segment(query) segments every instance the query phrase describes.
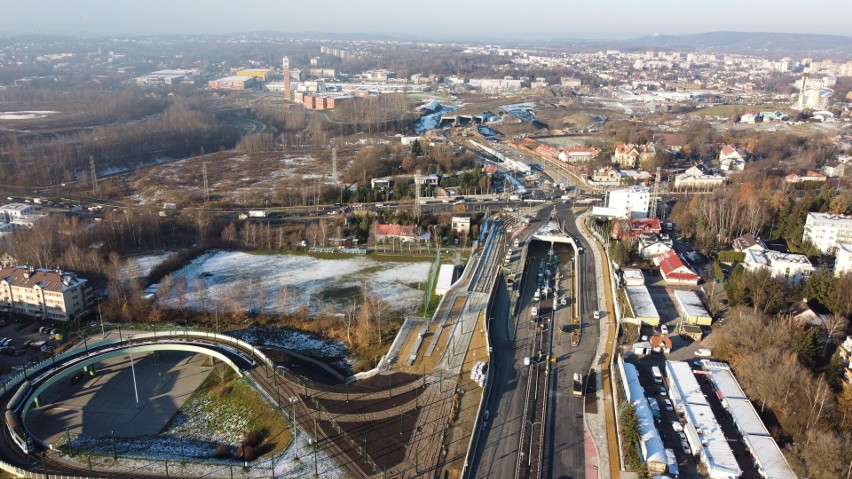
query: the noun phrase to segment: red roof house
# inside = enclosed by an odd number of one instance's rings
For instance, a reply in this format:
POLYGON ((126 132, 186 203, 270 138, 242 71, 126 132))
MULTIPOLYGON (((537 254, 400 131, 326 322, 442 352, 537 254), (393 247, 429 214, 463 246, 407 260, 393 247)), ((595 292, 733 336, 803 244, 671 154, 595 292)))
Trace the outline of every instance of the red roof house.
POLYGON ((696 286, 701 278, 687 266, 677 254, 675 250, 671 250, 661 254, 657 259, 661 274, 667 284, 691 285, 696 286))

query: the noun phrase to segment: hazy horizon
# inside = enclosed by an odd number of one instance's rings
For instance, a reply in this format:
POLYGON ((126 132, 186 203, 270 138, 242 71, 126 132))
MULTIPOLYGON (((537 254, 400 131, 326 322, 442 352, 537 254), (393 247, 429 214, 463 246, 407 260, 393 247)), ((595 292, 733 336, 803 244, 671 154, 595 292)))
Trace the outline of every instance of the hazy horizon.
POLYGON ((818 12, 803 15, 801 3, 790 0, 752 0, 748 2, 726 0, 697 4, 668 0, 647 0, 639 6, 629 0, 574 4, 557 0, 542 0, 532 7, 505 0, 494 0, 490 3, 437 0, 427 4, 386 0, 372 0, 368 4, 339 0, 327 0, 320 11, 311 4, 261 0, 239 6, 219 0, 144 1, 82 0, 75 2, 64 0, 44 0, 37 2, 17 2, 5 6, 0 21, 0 34, 124 35, 227 34, 260 31, 276 31, 290 33, 331 33, 341 35, 374 35, 437 41, 459 39, 506 40, 567 38, 586 39, 623 39, 655 34, 676 35, 722 31, 823 34, 849 36, 847 20, 852 17, 852 2, 836 0, 821 1, 818 12))

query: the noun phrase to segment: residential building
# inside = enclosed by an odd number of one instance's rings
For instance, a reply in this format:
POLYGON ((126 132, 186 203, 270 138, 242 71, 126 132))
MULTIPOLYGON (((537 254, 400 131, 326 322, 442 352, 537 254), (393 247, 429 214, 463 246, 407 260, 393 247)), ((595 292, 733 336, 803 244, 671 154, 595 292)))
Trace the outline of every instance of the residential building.
POLYGON ((745 166, 745 160, 743 155, 732 145, 725 145, 720 151, 719 155, 720 167, 721 171, 743 171, 745 166))
POLYGON ((847 383, 852 384, 852 361, 849 360, 852 358, 852 336, 847 336, 838 349, 838 352, 844 364, 844 377, 847 383))
POLYGON ((659 256, 673 249, 673 242, 667 235, 649 234, 643 234, 639 236, 638 250, 639 254, 645 259, 651 259, 659 256))
POLYGON ((0 268, 0 307, 15 313, 46 320, 66 321, 87 310, 89 301, 87 280, 78 278, 76 274, 59 270, 37 269, 27 266, 0 268))
POLYGON ((747 250, 762 251, 767 250, 766 244, 760 239, 750 234, 745 234, 733 240, 732 245, 735 251, 742 252, 747 250))
POLYGON ((820 172, 829 178, 838 178, 844 176, 845 172, 845 167, 846 165, 837 161, 828 161, 821 169, 820 167, 820 172))
POLYGON ((616 186, 620 185, 623 177, 619 170, 609 167, 604 167, 594 171, 590 180, 590 184, 594 184, 596 186, 616 186))
POLYGON ((404 242, 428 240, 430 236, 429 232, 423 233, 420 227, 415 225, 379 224, 376 225, 375 236, 376 241, 399 240, 404 242))
POLYGON ((561 161, 571 163, 585 163, 594 159, 601 151, 600 149, 592 147, 584 147, 579 145, 575 145, 562 150, 558 155, 558 159, 561 161))
POLYGON ((689 189, 712 190, 725 184, 725 177, 715 174, 708 174, 704 172, 696 166, 694 166, 675 176, 674 185, 675 189, 689 189))
POLYGON ((451 222, 451 226, 454 233, 464 235, 468 235, 470 232, 471 222, 471 218, 467 217, 452 217, 451 222))
POLYGON ((653 142, 646 145, 624 144, 617 145, 613 154, 612 161, 622 167, 629 168, 637 168, 641 161, 652 159, 656 156, 655 148, 653 142))
POLYGON ((834 267, 835 275, 840 276, 844 274, 852 273, 852 243, 839 243, 836 252, 836 258, 834 267))
POLYGON ((756 270, 765 269, 769 270, 772 276, 778 278, 782 277, 788 280, 792 284, 800 284, 809 276, 813 273, 815 269, 806 256, 798 254, 789 253, 785 253, 769 250, 764 251, 746 250, 745 253, 744 265, 747 270, 756 270))
POLYGON ((812 170, 810 170, 803 176, 793 173, 785 176, 785 181, 788 183, 819 182, 825 182, 827 179, 826 175, 812 170))
POLYGON ((659 218, 631 218, 626 220, 616 221, 613 226, 612 237, 623 241, 629 237, 640 237, 643 235, 651 235, 655 236, 661 232, 661 224, 659 218))
POLYGON ((661 254, 655 261, 659 266, 661 275, 667 284, 673 284, 697 286, 700 278, 693 270, 688 267, 678 255, 674 249, 661 254))
POLYGON ((807 217, 804 229, 803 239, 810 241, 822 254, 832 254, 840 243, 852 243, 852 216, 842 215, 835 215, 824 213, 810 212, 807 217))
POLYGON ((653 139, 654 143, 659 143, 668 150, 674 152, 679 152, 688 141, 685 135, 670 133, 655 133, 653 139))

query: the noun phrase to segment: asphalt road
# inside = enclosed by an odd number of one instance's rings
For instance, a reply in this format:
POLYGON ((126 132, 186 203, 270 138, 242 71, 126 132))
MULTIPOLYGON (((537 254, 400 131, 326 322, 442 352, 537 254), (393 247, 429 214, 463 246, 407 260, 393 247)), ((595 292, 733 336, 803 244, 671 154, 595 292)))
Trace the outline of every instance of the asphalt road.
MULTIPOLYGON (((573 373, 580 372, 587 376, 595 355, 600 335, 599 322, 593 318, 593 313, 597 308, 596 276, 594 259, 590 252, 590 247, 577 230, 569 206, 557 208, 558 216, 567 232, 581 242, 584 252, 578 255, 575 273, 579 281, 579 302, 582 332, 580 344, 572 348, 568 333, 557 332, 553 344, 553 355, 558 359, 551 371, 549 406, 545 429, 545 443, 543 477, 581 479, 585 478, 585 461, 583 415, 584 398, 572 396, 573 373)), ((557 312, 557 329, 570 320, 570 308, 557 312)), ((556 246, 561 265, 569 259, 570 246, 556 246)))

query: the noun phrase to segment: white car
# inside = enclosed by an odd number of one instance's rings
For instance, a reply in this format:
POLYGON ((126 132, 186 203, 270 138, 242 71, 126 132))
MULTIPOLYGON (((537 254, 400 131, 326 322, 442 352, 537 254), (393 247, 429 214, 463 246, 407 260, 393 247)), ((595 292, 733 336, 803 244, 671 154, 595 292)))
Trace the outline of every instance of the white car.
POLYGON ((600 311, 597 310, 593 312, 593 318, 596 320, 600 319, 600 311))
POLYGON ((667 325, 663 324, 665 325, 661 325, 661 332, 663 335, 667 335, 669 334, 669 330, 667 326, 667 325))
POLYGON ((698 357, 710 357, 711 355, 711 350, 709 349, 704 348, 700 348, 695 351, 694 355, 698 357))

